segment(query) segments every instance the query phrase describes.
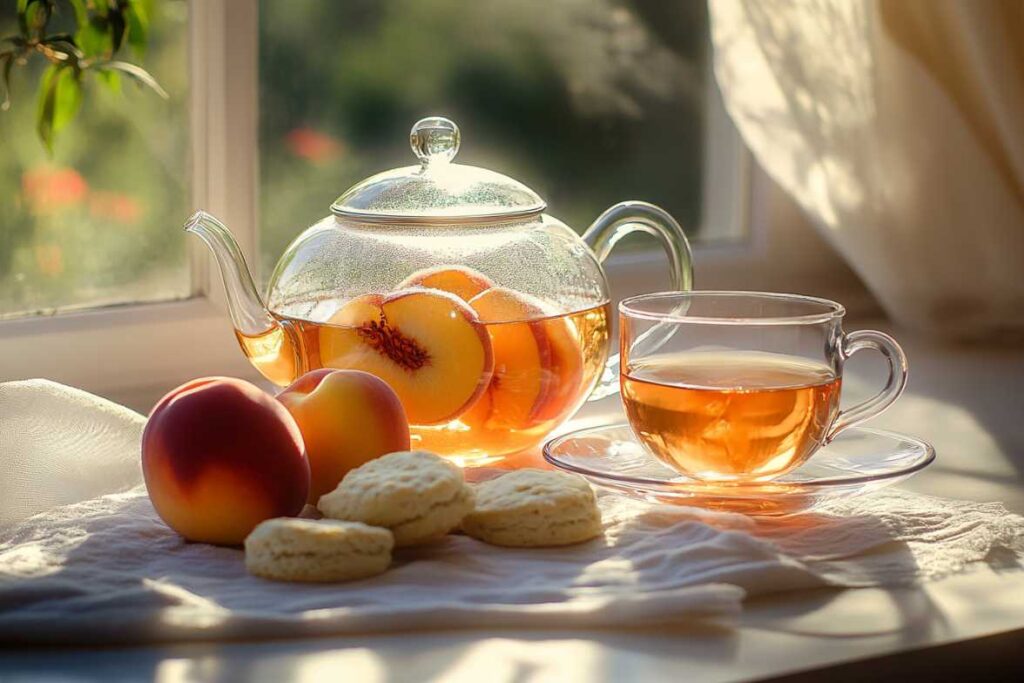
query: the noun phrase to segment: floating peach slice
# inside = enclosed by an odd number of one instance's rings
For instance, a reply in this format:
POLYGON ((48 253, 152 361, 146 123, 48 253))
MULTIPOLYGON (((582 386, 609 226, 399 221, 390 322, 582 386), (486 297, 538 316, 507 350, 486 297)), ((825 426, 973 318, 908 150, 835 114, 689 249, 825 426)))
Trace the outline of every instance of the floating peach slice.
POLYGON ((583 358, 576 327, 568 317, 549 317, 536 323, 541 326, 550 345, 551 357, 550 367, 552 379, 542 401, 535 408, 533 418, 538 421, 552 420, 562 417, 572 404, 578 399, 583 376, 583 358))
MULTIPOLYGON (((491 287, 470 300, 470 305, 487 325, 495 360, 493 377, 487 391, 490 409, 484 420, 488 428, 527 428, 533 423, 532 415, 547 393, 552 379, 550 345, 542 325, 531 321, 544 315, 543 309, 520 293, 501 287, 491 287)), ((480 417, 480 410, 475 410, 462 421, 480 417)))
POLYGON ((369 320, 378 320, 381 316, 381 307, 384 301, 384 295, 378 294, 366 294, 351 299, 344 303, 338 310, 334 312, 329 320, 331 324, 355 327, 360 325, 369 320))
POLYGON ((397 289, 403 289, 415 286, 441 290, 455 295, 467 302, 475 296, 495 285, 488 277, 473 269, 463 266, 456 266, 452 265, 423 269, 415 272, 408 277, 399 285, 397 289))
POLYGON ((492 395, 488 387, 472 405, 460 415, 458 419, 465 425, 472 427, 481 426, 485 425, 491 414, 492 408, 492 395))
POLYGON ((411 424, 432 424, 445 422, 455 418, 477 400, 489 383, 494 365, 490 338, 474 311, 455 295, 432 289, 410 288, 383 295, 370 294, 353 299, 339 309, 319 333, 320 357, 324 367, 360 369, 380 377, 397 392, 411 424))

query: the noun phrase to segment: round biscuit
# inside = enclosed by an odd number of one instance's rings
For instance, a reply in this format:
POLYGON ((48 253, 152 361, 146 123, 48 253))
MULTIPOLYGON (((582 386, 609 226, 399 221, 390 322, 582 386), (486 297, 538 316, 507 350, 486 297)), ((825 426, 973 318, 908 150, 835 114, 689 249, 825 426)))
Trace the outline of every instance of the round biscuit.
POLYGON ((361 522, 390 529, 394 534, 396 546, 408 546, 427 542, 443 536, 456 527, 473 506, 473 491, 465 484, 461 468, 448 460, 426 451, 404 451, 389 454, 373 460, 349 472, 335 490, 319 498, 318 508, 326 518, 361 522))
POLYGON ((474 486, 476 499, 474 510, 463 519, 462 528, 465 533, 479 540, 495 545, 517 547, 540 547, 568 545, 587 541, 602 533, 601 517, 593 491, 587 482, 578 476, 562 472, 536 469, 520 469, 474 486))
POLYGON ((244 539, 246 569, 254 575, 275 580, 313 582, 335 582, 365 578, 382 573, 390 564, 394 540, 390 531, 356 522, 286 518, 276 518, 262 522, 244 539))

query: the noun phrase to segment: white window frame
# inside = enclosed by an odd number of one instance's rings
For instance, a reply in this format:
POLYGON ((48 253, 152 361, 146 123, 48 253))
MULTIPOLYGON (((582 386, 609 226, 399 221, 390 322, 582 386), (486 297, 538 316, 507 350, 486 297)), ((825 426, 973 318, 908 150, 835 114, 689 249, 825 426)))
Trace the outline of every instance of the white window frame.
MULTIPOLYGON (((41 376, 82 388, 145 410, 162 392, 192 377, 217 374, 257 378, 237 346, 227 314, 220 277, 205 248, 192 238, 188 242, 191 283, 189 298, 179 301, 125 305, 62 313, 57 315, 0 321, 0 381, 41 376)), ((189 10, 192 203, 222 218, 232 230, 248 263, 258 265, 258 4, 250 0, 191 0, 189 10)), ((758 288, 772 256, 786 241, 761 215, 753 194, 765 181, 757 174, 715 91, 708 99, 704 220, 726 227, 725 233, 746 236, 740 242, 699 244, 694 247, 698 288, 758 288)), ((606 267, 614 294, 651 290, 663 281, 664 255, 657 249, 612 254, 606 267)), ((168 217, 167 229, 178 229, 183 217, 168 217)))

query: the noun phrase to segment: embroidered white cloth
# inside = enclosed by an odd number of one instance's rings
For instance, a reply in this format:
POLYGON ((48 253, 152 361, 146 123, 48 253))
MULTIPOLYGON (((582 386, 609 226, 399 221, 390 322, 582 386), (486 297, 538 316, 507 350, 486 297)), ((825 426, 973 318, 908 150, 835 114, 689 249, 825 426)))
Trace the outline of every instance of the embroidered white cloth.
POLYGON ((746 595, 825 585, 859 586, 902 584, 940 576, 998 556, 1001 562, 1018 565, 1024 557, 1024 520, 999 506, 936 499, 897 491, 880 493, 807 514, 771 520, 644 503, 609 494, 599 495, 606 530, 603 539, 564 549, 518 550, 492 547, 457 534, 434 546, 398 551, 393 569, 376 578, 338 585, 281 584, 247 576, 241 550, 186 543, 161 523, 139 483, 138 437, 143 417, 88 394, 43 381, 0 384, 0 468, 0 643, 138 643, 212 639, 284 637, 414 629, 502 627, 588 627, 646 625, 737 613, 746 595))

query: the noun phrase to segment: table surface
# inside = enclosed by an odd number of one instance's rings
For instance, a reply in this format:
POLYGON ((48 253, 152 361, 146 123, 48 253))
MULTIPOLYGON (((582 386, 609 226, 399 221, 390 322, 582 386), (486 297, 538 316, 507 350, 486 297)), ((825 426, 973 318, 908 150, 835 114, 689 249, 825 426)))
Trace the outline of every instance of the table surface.
MULTIPOLYGON (((1024 572, 984 568, 917 587, 896 589, 820 590, 769 596, 746 602, 743 614, 730 624, 699 624, 671 629, 615 631, 446 631, 270 642, 95 650, 0 650, 0 680, 156 678, 160 680, 319 680, 331 677, 360 682, 446 679, 457 681, 549 680, 566 681, 672 680, 711 681, 764 679, 848 663, 830 673, 830 680, 857 680, 868 666, 875 672, 905 658, 915 669, 954 660, 970 666, 969 657, 991 657, 990 651, 954 650, 945 659, 939 655, 953 647, 966 648, 998 633, 1000 653, 1024 645, 1024 572)), ((1003 501, 1013 512, 1024 513, 1024 416, 1019 385, 1024 381, 1024 350, 944 346, 896 330, 911 361, 911 379, 905 396, 871 425, 916 435, 932 442, 938 453, 936 464, 902 486, 922 493, 981 501, 1003 501)), ((853 399, 879 378, 879 359, 855 357, 848 365, 843 400, 853 399)), ((614 399, 588 405, 580 419, 615 419, 618 408, 614 399)))

